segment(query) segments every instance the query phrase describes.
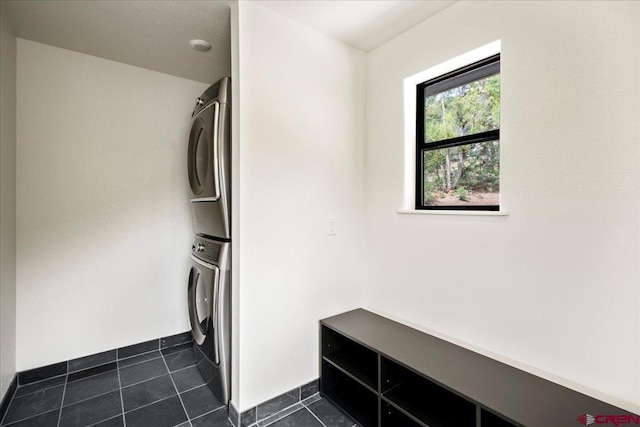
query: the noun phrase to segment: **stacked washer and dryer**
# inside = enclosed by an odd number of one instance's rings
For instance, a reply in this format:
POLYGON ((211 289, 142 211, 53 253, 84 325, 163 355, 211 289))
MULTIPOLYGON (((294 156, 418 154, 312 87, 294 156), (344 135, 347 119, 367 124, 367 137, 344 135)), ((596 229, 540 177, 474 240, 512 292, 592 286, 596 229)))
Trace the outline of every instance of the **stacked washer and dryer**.
POLYGON ((230 398, 231 307, 231 196, 230 78, 225 77, 212 85, 198 98, 193 112, 188 147, 188 174, 191 191, 191 205, 194 222, 195 234, 191 250, 191 265, 188 281, 188 306, 197 367, 206 383, 221 402, 227 404, 230 398))

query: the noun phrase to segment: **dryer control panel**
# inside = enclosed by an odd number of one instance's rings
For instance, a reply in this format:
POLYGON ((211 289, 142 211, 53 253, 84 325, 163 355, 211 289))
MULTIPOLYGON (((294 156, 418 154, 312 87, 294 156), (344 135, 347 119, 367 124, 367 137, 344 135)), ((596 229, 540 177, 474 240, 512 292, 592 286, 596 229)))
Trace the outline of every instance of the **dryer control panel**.
POLYGON ((192 254, 198 258, 208 262, 216 264, 219 262, 219 258, 222 244, 202 237, 196 236, 193 241, 192 246, 192 254))

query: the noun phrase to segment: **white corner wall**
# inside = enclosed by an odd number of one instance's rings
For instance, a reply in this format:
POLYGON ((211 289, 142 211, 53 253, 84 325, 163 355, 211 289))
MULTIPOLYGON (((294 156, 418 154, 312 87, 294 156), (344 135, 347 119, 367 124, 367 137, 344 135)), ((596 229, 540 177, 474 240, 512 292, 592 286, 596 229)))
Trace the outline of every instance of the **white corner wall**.
POLYGON ((186 169, 186 143, 193 100, 206 88, 204 84, 18 38, 17 83, 17 367, 19 371, 189 330, 186 297, 186 273, 192 232, 186 169))
POLYGON ((4 16, 0 16, 0 174, 0 400, 5 393, 11 382, 16 371, 16 39, 4 16))
POLYGON ((369 308, 425 330, 429 330, 585 393, 636 412, 640 411, 640 278, 639 271, 640 143, 640 2, 507 2, 461 1, 368 54, 367 83, 366 232, 368 237, 366 302, 369 308), (498 39, 502 41, 501 197, 503 206, 512 214, 508 217, 398 215, 403 193, 403 79, 460 54, 498 39))
POLYGON ((234 221, 239 224, 238 255, 241 274, 237 283, 238 341, 233 351, 240 356, 237 368, 239 388, 233 402, 241 411, 318 377, 318 319, 361 306, 364 203, 364 152, 365 54, 251 2, 238 2, 238 61, 239 87, 233 102, 239 102, 239 140, 235 154, 239 167, 239 204, 234 207, 234 221), (327 216, 337 216, 337 236, 327 236, 327 216))

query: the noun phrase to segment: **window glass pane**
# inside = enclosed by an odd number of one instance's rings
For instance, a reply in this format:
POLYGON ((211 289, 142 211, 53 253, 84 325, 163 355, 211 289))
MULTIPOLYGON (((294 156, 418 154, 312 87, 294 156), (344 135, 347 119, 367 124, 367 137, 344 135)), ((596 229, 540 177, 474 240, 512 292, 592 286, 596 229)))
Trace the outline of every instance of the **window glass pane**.
POLYGON ((478 206, 499 205, 499 141, 496 140, 427 151, 423 150, 423 164, 424 206, 478 206))
POLYGON ((479 133, 500 128, 500 74, 495 74, 436 94, 425 97, 424 112, 424 142, 431 142, 479 133))

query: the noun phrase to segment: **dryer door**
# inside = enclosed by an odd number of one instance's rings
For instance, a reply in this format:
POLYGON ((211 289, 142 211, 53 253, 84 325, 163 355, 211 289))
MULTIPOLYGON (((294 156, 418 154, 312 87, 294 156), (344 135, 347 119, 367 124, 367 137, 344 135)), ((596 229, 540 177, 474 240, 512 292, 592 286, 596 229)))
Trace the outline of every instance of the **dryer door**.
POLYGON ((189 274, 188 293, 189 314, 192 333, 195 342, 199 345, 203 344, 208 334, 213 331, 216 313, 214 307, 214 297, 217 293, 217 285, 219 278, 219 268, 203 262, 192 257, 193 263, 189 274))
POLYGON ((218 136, 218 123, 220 112, 220 104, 216 101, 199 113, 193 120, 189 138, 188 155, 188 175, 193 198, 209 201, 217 201, 220 197, 219 157, 218 136))

